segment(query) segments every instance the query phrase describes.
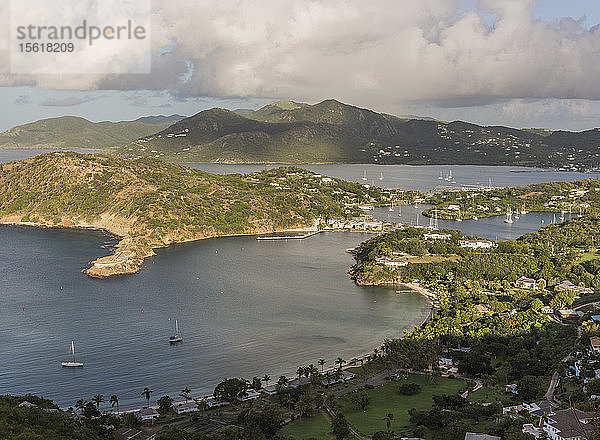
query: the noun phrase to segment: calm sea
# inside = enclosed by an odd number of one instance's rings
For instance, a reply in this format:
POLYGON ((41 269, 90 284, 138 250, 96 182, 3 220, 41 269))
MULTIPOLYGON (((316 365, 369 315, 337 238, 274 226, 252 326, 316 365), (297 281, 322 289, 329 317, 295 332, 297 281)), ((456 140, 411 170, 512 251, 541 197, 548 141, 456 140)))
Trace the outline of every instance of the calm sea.
MULTIPOLYGON (((99 232, 0 226, 0 390, 0 394, 34 393, 53 399, 64 408, 96 394, 118 395, 123 408, 139 406, 145 402, 140 394, 145 386, 153 390, 153 400, 167 393, 174 397, 188 385, 194 395, 209 393, 222 378, 236 376, 293 375, 297 367, 325 358, 331 367, 338 356, 348 359, 379 345, 385 337, 400 335, 402 331, 422 321, 428 313, 426 300, 417 294, 396 295, 392 289, 354 286, 347 273, 354 260, 345 251, 370 237, 363 233, 324 233, 309 239, 267 242, 248 237, 212 239, 158 250, 138 274, 103 280, 92 279, 81 272, 89 261, 106 254, 115 240, 99 232), (78 359, 86 364, 82 370, 62 369, 59 362, 69 359, 70 340, 75 340, 78 359), (185 343, 172 347, 167 340, 174 331, 174 319, 179 319, 185 343)), ((431 166, 324 165, 307 167, 324 174, 361 182, 365 170, 375 183, 427 191, 439 184, 440 170, 444 175, 451 168, 431 166)), ((585 178, 589 175, 507 167, 452 166, 457 183, 488 183, 488 177, 498 186, 585 178)), ((501 239, 515 238, 553 220, 552 214, 527 214, 509 226, 499 217, 464 222, 439 221, 441 227, 460 229, 466 233, 501 239)), ((425 225, 430 221, 419 214, 425 207, 404 206, 401 216, 382 207, 373 212, 378 218, 425 225)), ((194 164, 196 168, 219 173, 252 172, 265 166, 194 164)), ((0 162, 22 159, 43 151, 0 151, 0 162)))

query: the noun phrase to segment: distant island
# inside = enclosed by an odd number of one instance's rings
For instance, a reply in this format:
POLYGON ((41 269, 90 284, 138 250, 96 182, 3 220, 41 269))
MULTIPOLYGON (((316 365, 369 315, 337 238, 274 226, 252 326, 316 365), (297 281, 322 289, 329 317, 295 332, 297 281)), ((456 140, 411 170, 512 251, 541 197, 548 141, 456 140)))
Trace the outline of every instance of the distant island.
POLYGON ((381 196, 381 189, 317 175, 307 170, 285 167, 247 175, 215 175, 182 166, 148 158, 133 161, 109 156, 79 154, 70 152, 57 152, 39 155, 27 160, 0 165, 0 223, 52 227, 74 227, 102 229, 121 238, 113 254, 95 260, 85 272, 91 276, 99 277, 138 272, 145 258, 154 254, 153 249, 173 244, 219 236, 276 232, 314 226, 315 219, 356 214, 360 209, 344 207, 345 203, 359 204, 381 196))
POLYGON ((600 128, 580 132, 556 131, 541 129, 518 129, 500 126, 483 126, 461 121, 450 122, 438 121, 428 117, 395 116, 345 104, 331 98, 313 105, 288 101, 278 101, 256 110, 242 109, 233 111, 217 108, 202 111, 190 117, 180 115, 145 117, 132 121, 95 123, 71 116, 47 119, 15 127, 0 134, 0 148, 36 148, 67 149, 94 148, 126 158, 150 157, 173 162, 269 163, 305 164, 310 163, 350 163, 426 165, 441 164, 503 165, 553 168, 561 170, 588 171, 600 169, 600 128))

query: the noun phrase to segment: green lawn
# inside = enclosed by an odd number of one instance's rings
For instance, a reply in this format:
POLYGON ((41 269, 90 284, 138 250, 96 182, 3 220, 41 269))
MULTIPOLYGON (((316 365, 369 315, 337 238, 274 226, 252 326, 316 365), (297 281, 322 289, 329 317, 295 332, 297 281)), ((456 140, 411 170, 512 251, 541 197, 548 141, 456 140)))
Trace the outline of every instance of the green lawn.
POLYGON ((591 261, 591 260, 600 259, 600 254, 598 253, 583 253, 581 257, 580 262, 591 261))
POLYGON ((321 413, 320 413, 309 419, 299 419, 287 425, 280 431, 281 433, 292 437, 296 439, 321 439, 326 440, 335 438, 328 433, 331 431, 330 421, 321 413))
POLYGON ((464 381, 457 379, 439 378, 438 384, 432 384, 426 375, 410 375, 406 381, 402 379, 390 382, 371 390, 365 390, 372 400, 364 413, 350 402, 350 394, 339 399, 344 413, 349 421, 363 433, 370 435, 382 430, 386 430, 386 423, 383 419, 387 413, 392 413, 395 419, 390 426, 397 433, 408 432, 409 419, 408 410, 412 408, 421 409, 428 409, 432 407, 432 395, 455 394, 465 385, 464 381), (399 385, 410 382, 417 383, 423 388, 419 394, 412 396, 400 395, 397 391, 399 385))

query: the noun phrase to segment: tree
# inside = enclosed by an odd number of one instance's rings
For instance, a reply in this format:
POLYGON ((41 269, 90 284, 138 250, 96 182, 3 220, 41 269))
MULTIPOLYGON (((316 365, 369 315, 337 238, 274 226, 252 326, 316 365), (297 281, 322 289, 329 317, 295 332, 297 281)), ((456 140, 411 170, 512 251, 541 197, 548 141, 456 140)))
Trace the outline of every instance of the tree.
POLYGON ((238 378, 232 378, 230 379, 226 379, 217 385, 213 393, 214 397, 230 402, 234 402, 240 393, 245 392, 248 387, 248 384, 246 380, 238 378))
POLYGON ((517 382, 517 387, 518 393, 520 398, 526 401, 531 400, 536 398, 543 393, 544 387, 538 377, 532 376, 525 376, 517 382))
POLYGON ((390 431, 391 427, 391 423, 394 419, 394 415, 391 413, 387 413, 385 417, 382 419, 386 422, 387 430, 390 431))
POLYGON ((147 407, 149 408, 150 395, 152 394, 152 390, 149 390, 148 386, 147 388, 146 386, 141 394, 141 395, 145 396, 145 397, 147 401, 147 407))
POLYGON ((335 436, 336 440, 342 440, 348 437, 350 433, 350 428, 348 423, 344 415, 339 411, 334 417, 331 424, 332 430, 333 435, 335 436))
POLYGON ((257 391, 261 389, 262 387, 262 382, 260 378, 256 376, 252 378, 252 388, 257 391))
POLYGON ((87 401, 83 399, 79 399, 76 403, 74 407, 80 411, 80 414, 83 414, 83 410, 84 410, 88 402, 87 401))
POLYGON ((109 402, 114 409, 115 404, 117 407, 117 416, 119 413, 119 403, 118 396, 115 394, 113 394, 110 398, 109 402))
POLYGON ((191 390, 187 385, 180 393, 179 395, 185 398, 185 402, 187 403, 190 398, 189 392, 190 394, 191 390))
POLYGON ((273 438, 277 432, 283 425, 284 419, 283 415, 279 407, 275 404, 265 404, 263 405, 256 405, 250 408, 246 411, 240 414, 240 419, 249 427, 260 430, 267 439, 273 438))
POLYGON ((326 360, 324 359, 320 359, 318 360, 318 364, 319 364, 321 368, 321 372, 323 373, 324 366, 326 362, 326 360))
POLYGON ((103 395, 96 395, 92 397, 92 402, 96 404, 96 407, 99 411, 99 407, 100 403, 103 403, 104 401, 103 395))
POLYGON ((314 413, 313 401, 311 397, 307 392, 300 397, 298 401, 297 408, 300 412, 302 417, 313 417, 314 413))
POLYGON ((343 368, 342 367, 346 362, 343 358, 339 357, 338 357, 336 361, 336 365, 337 364, 339 365, 339 369, 343 368))
POLYGON ((170 396, 166 395, 158 399, 157 403, 158 403, 159 407, 158 411, 163 415, 168 413, 171 411, 173 400, 170 396))
POLYGON ((368 394, 364 391, 359 391, 361 392, 356 392, 351 395, 351 401, 364 412, 370 403, 370 398, 368 394))
POLYGON ((264 375, 262 379, 265 383, 268 388, 269 381, 271 380, 271 377, 268 375, 264 375))

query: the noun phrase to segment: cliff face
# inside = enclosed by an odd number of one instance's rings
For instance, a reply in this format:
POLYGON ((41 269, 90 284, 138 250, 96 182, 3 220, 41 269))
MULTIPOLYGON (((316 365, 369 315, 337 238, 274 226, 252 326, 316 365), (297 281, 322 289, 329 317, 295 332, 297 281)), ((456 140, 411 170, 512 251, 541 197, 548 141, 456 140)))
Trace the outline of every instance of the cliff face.
POLYGON ((59 152, 40 155, 24 161, 5 164, 0 167, 0 222, 48 227, 77 227, 103 229, 122 238, 113 254, 95 260, 86 272, 89 276, 101 277, 138 272, 145 258, 154 254, 153 249, 171 244, 217 236, 271 232, 309 226, 314 218, 342 213, 341 204, 328 195, 308 191, 306 182, 312 174, 306 171, 286 188, 271 183, 287 179, 285 171, 271 170, 263 175, 244 176, 238 175, 223 176, 213 175, 181 166, 148 159, 132 161, 110 157, 59 152))

